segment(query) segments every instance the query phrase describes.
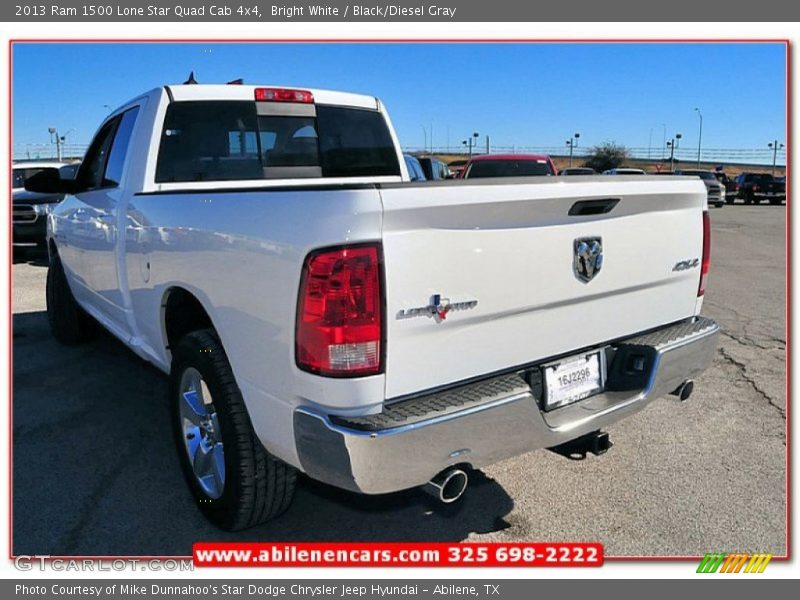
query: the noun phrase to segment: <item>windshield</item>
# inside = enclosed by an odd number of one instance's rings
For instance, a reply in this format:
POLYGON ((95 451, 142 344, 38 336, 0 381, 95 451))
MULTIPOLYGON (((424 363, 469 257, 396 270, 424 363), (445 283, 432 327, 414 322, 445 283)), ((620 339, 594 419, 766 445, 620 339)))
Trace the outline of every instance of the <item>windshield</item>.
POLYGON ((314 107, 317 116, 258 115, 256 102, 238 101, 173 102, 167 109, 156 168, 156 182, 223 181, 286 178, 345 177, 399 175, 400 170, 392 138, 383 116, 375 110, 318 105, 314 107))
POLYGON ((553 175, 548 161, 541 160, 481 160, 473 162, 466 174, 466 178, 501 177, 532 176, 544 176, 553 175))

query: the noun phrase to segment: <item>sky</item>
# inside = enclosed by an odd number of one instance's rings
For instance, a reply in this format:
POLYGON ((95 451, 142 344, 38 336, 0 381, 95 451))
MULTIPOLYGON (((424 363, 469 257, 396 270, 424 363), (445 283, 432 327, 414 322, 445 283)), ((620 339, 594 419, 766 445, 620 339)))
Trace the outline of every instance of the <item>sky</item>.
POLYGON ((695 106, 703 115, 702 148, 764 149, 774 138, 784 143, 786 111, 786 49, 782 43, 636 44, 545 43, 511 44, 309 44, 305 43, 111 44, 15 44, 13 48, 13 140, 15 153, 21 145, 50 143, 49 126, 68 133, 68 143, 87 144, 106 113, 128 99, 154 87, 183 82, 192 70, 200 83, 221 83, 243 77, 246 83, 344 90, 378 96, 386 105, 403 146, 422 148, 424 143, 455 148, 474 131, 479 133, 481 147, 487 134, 493 146, 564 147, 566 139, 579 131, 579 148, 613 140, 629 147, 658 149, 676 133, 681 133, 680 150, 697 149, 700 121, 695 106))

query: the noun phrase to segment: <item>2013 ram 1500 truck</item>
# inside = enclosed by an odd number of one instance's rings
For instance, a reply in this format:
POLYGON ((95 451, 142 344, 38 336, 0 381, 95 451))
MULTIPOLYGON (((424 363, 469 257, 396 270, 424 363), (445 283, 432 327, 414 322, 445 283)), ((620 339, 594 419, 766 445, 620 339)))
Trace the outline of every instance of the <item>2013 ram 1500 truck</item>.
MULTIPOLYGON (((689 396, 693 380, 712 360, 719 328, 699 315, 709 266, 709 227, 705 187, 697 178, 657 177, 507 178, 410 183, 400 146, 382 103, 374 97, 329 91, 229 85, 181 85, 158 88, 131 100, 106 118, 91 144, 75 181, 63 181, 47 170, 28 181, 28 188, 67 196, 48 216, 47 312, 54 337, 67 344, 85 340, 97 321, 144 359, 169 374, 173 427, 186 477, 202 511, 218 526, 232 530, 251 526, 284 512, 293 497, 297 469, 333 486, 371 495, 423 485, 447 502, 462 494, 469 470, 534 450, 571 442, 600 453, 606 445, 602 429, 667 393, 689 396)), ((109 398, 108 402, 136 402, 135 398, 109 398)))

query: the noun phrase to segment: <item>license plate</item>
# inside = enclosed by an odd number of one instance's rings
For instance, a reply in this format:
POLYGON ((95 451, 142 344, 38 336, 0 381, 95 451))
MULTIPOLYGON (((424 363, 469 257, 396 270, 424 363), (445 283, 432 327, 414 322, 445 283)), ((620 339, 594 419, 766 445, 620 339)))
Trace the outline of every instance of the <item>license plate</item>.
POLYGON ((605 355, 600 350, 571 357, 543 366, 544 380, 544 410, 550 410, 579 401, 602 391, 605 378, 605 355))

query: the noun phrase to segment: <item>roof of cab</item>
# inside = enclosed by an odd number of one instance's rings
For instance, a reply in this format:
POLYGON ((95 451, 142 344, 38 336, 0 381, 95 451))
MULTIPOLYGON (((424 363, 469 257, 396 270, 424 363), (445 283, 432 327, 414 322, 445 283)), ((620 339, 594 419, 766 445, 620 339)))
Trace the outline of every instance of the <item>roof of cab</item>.
POLYGON ((373 109, 378 109, 378 100, 374 96, 296 86, 258 85, 244 85, 228 84, 224 85, 212 84, 182 84, 166 86, 175 101, 220 100, 255 100, 255 89, 268 87, 273 88, 298 89, 308 91, 312 93, 316 104, 324 104, 348 106, 373 109))

